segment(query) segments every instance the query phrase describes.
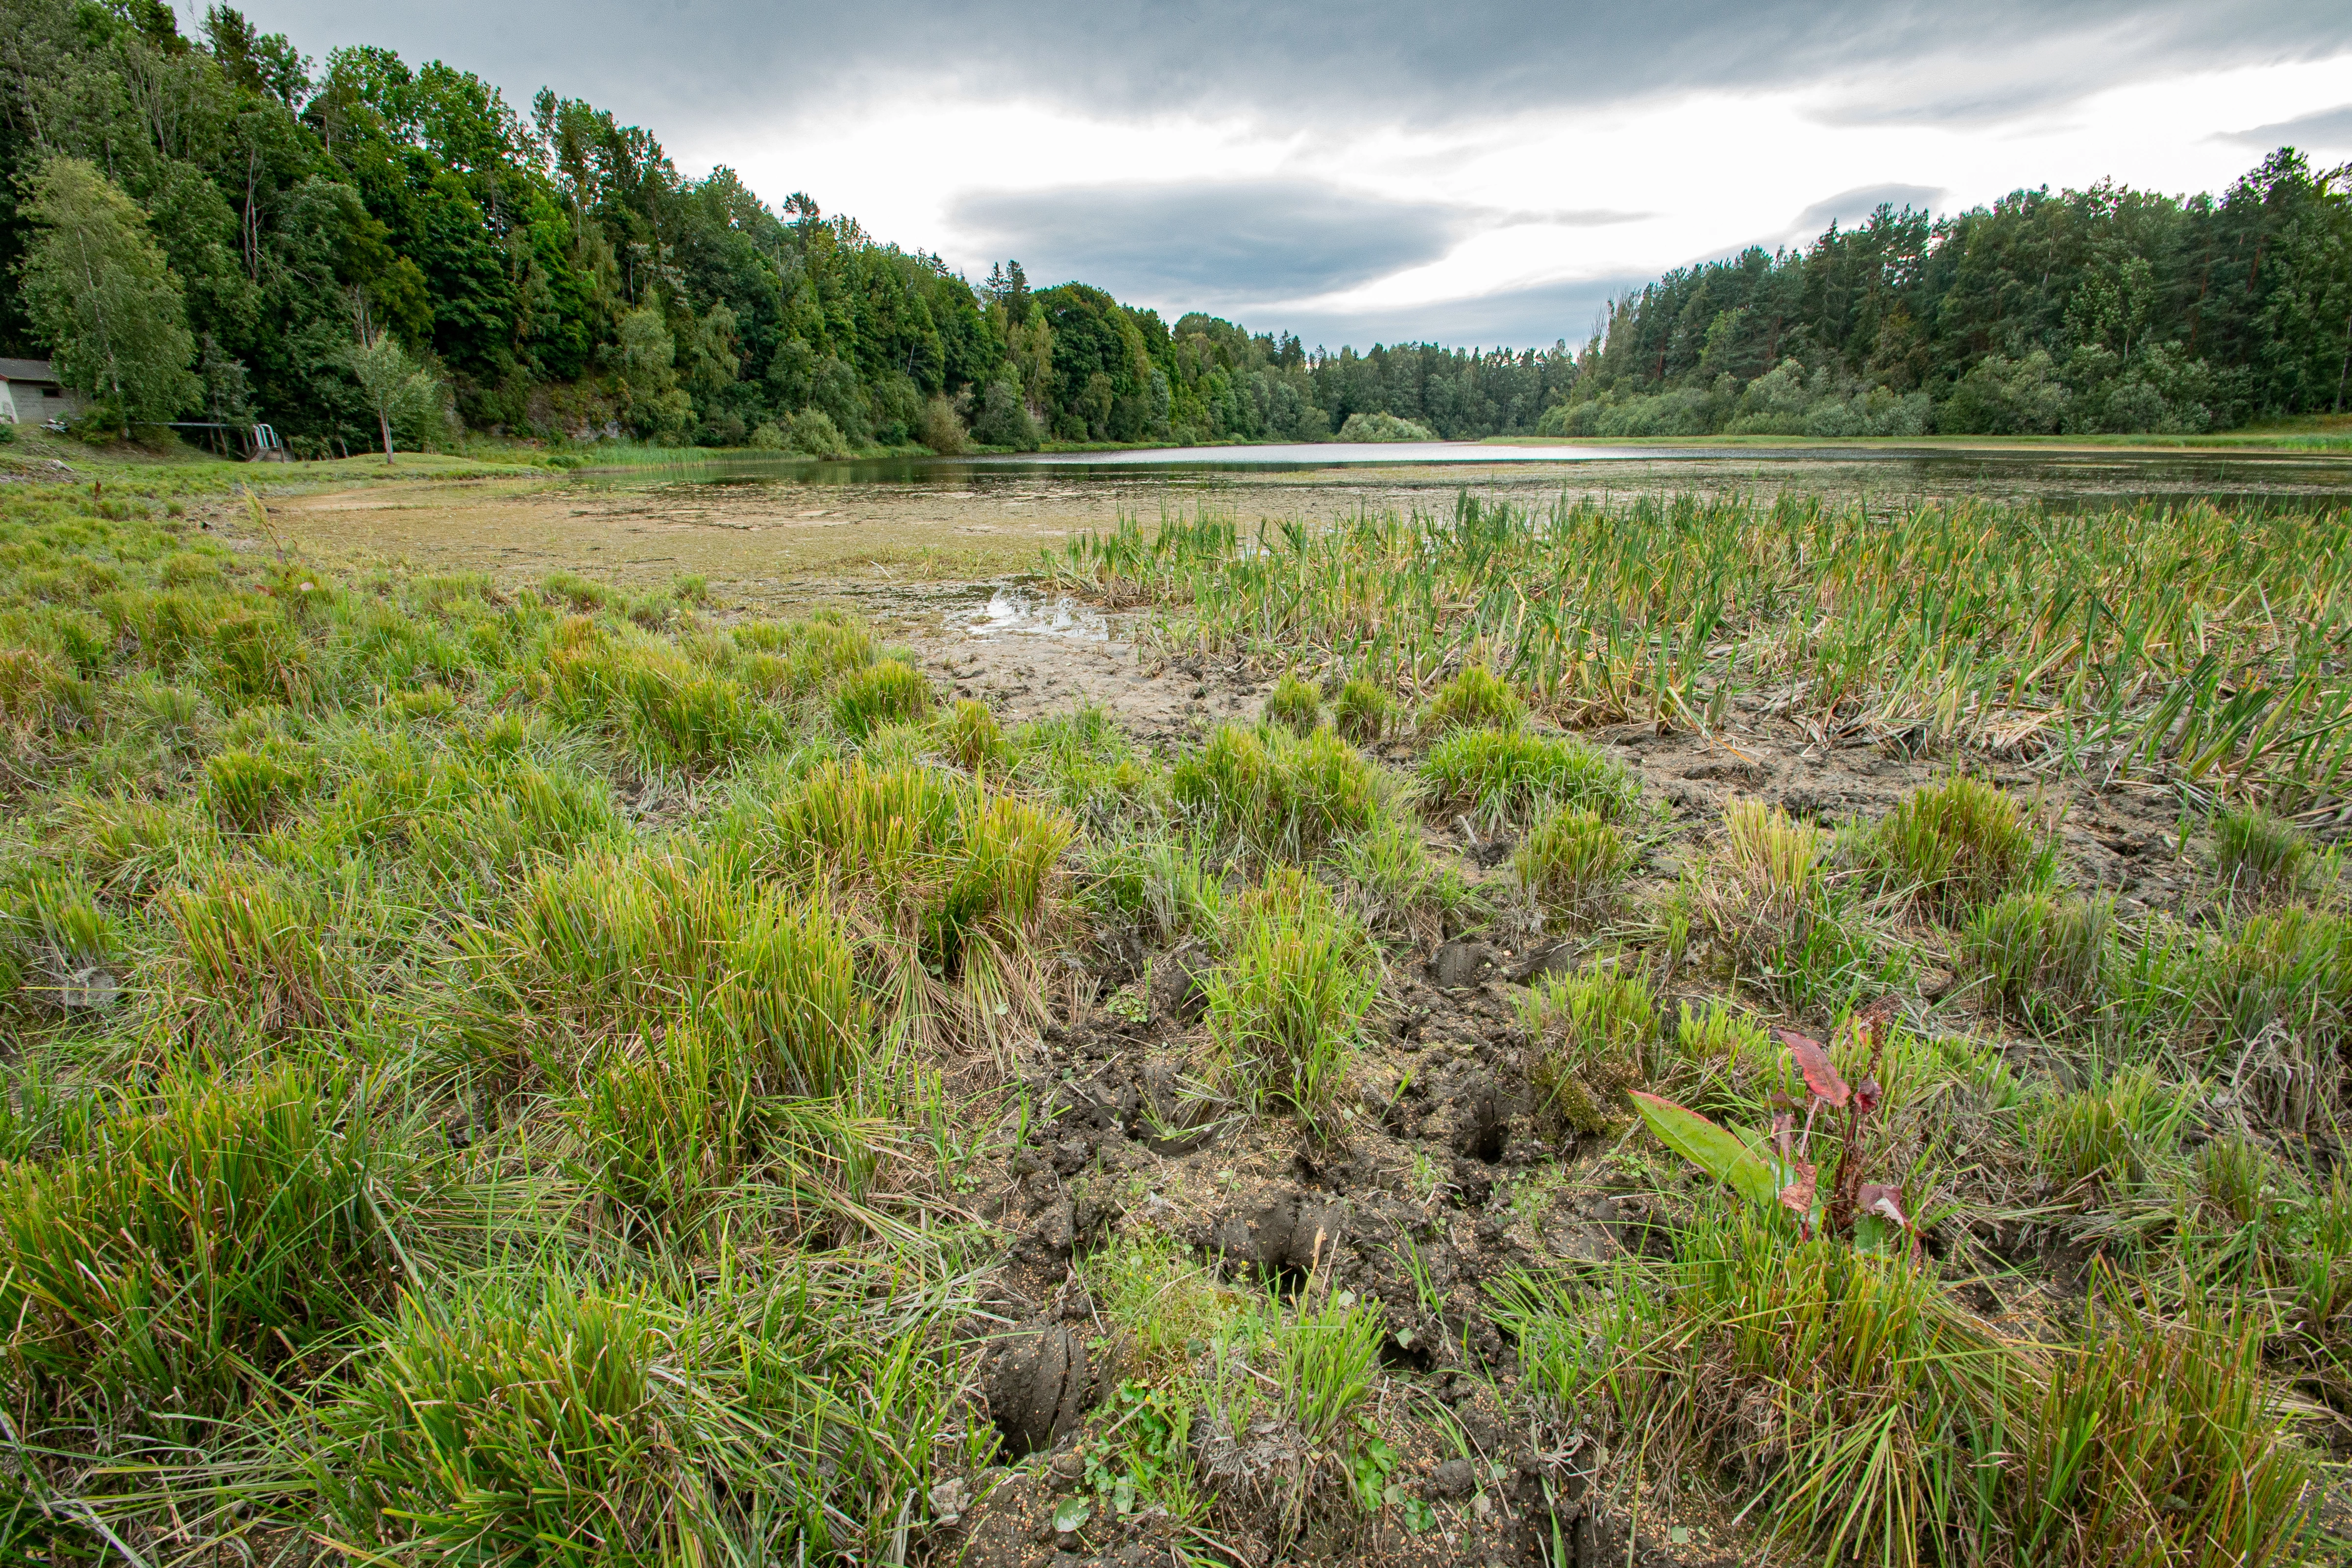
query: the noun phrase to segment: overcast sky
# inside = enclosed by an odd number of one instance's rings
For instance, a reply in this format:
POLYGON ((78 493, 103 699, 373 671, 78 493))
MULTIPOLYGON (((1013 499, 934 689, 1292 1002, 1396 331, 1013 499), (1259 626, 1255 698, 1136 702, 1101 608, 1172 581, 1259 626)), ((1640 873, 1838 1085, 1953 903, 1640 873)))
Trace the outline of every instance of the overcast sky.
POLYGON ((1549 4, 1360 0, 1343 6, 1242 0, 1196 5, 770 0, 405 0, 398 5, 249 0, 248 15, 318 58, 338 44, 373 43, 474 70, 502 87, 520 110, 542 84, 652 129, 688 174, 730 163, 772 205, 800 189, 886 240, 938 252, 978 281, 992 260, 1016 256, 1036 285, 1079 278, 1173 319, 1195 308, 1331 346, 1413 338, 1518 346, 1581 342, 1604 298, 1684 262, 1803 239, 1890 199, 1949 211, 2032 184, 2084 185, 2104 177, 2173 193, 2220 188, 2283 141, 2329 164, 2352 159, 2352 5, 2343 0, 2001 0, 1872 5, 1852 0, 1553 0, 1549 4))

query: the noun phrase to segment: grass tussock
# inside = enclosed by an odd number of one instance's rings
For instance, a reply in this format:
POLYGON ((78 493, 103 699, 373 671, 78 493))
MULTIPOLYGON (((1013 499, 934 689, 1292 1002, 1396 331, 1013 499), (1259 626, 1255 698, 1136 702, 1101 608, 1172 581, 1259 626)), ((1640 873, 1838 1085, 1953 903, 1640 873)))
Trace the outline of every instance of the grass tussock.
POLYGON ((489 1562, 653 1560, 713 1549, 755 1561, 881 1554, 908 1495, 923 1496, 940 1468, 961 1458, 951 1442, 931 1436, 951 1426, 961 1383, 929 1353, 940 1334, 937 1309, 920 1297, 897 1324, 874 1325, 836 1283, 761 1288, 733 1274, 682 1306, 648 1287, 615 1288, 559 1279, 404 1300, 357 1389, 326 1412, 319 1468, 327 1509, 347 1538, 376 1553, 433 1559, 459 1553, 489 1562))
POLYGON ((1213 731, 1200 750, 1177 763, 1169 784, 1173 801, 1210 836, 1265 859, 1302 863, 1318 855, 1335 840, 1368 828, 1391 806, 1395 788, 1362 754, 1327 729, 1301 737, 1282 728, 1223 726, 1213 731))
POLYGON ((0 1171, 0 1299, 17 1411, 42 1425, 82 1421, 167 1430, 219 1415, 284 1378, 317 1374, 390 1291, 397 1249, 385 1234, 383 1206, 398 1201, 409 1156, 374 1123, 360 1084, 291 1066, 238 1083, 183 1072, 111 1102, 104 1118, 68 1126, 54 1151, 0 1171))
POLYGON ((2308 835, 2294 825, 2251 805, 2218 813, 2212 824, 2215 873, 2224 889, 2234 897, 2260 902, 2280 902, 2315 891, 2324 879, 2323 867, 2328 859, 2315 849, 2308 835))
POLYGON ((1331 701, 1331 718, 1334 728, 1350 743, 1360 746, 1371 746, 1385 739, 1397 721, 1397 702, 1384 688, 1366 676, 1355 676, 1345 681, 1331 701))
POLYGON ((1786 1005, 1803 1009, 1849 992, 1882 968, 1828 864, 1829 836, 1754 799, 1740 799, 1724 808, 1717 846, 1686 879, 1679 898, 1695 934, 1704 935, 1721 967, 1736 981, 1750 984, 1786 1005))
POLYGON ((1663 1467, 1704 1461, 1739 1477, 1764 1533, 1828 1561, 2207 1564, 2291 1561, 2306 1531, 2314 1469, 2262 1378, 2259 1319, 2238 1303, 2196 1300, 2177 1321, 2147 1315, 2105 1284, 2095 1295, 2095 1321, 2078 1342, 2043 1348, 2004 1340, 1958 1305, 1927 1268, 1829 1239, 1804 1241, 1763 1209, 1706 1206, 1679 1232, 1676 1263, 1657 1268, 1655 1284, 1586 1303, 1525 1279, 1503 1290, 1528 1375, 1560 1405, 1604 1415, 1663 1467))
POLYGON ((1943 784, 1916 790, 1903 799, 1866 834, 1861 858, 1887 889, 1916 903, 1931 918, 1951 924, 2007 894, 2045 888, 2054 875, 2055 847, 2038 837, 2015 799, 1989 782, 1957 773, 1943 784))
POLYGON ((1226 962, 1206 977, 1207 1021, 1227 1091, 1250 1112, 1292 1111, 1320 1135, 1336 1131, 1331 1119, 1378 988, 1379 973, 1362 932, 1337 909, 1328 891, 1295 869, 1278 869, 1235 909, 1226 962))
POLYGON ((1601 969, 1547 979, 1519 998, 1521 1027, 1528 1041, 1528 1071, 1537 1128, 1551 1138, 1601 1133, 1622 1123, 1631 1111, 1626 1091, 1648 1084, 1658 1065, 1660 1041, 1657 1006, 1647 977, 1637 970, 1601 969))
POLYGON ((1526 721, 1526 703, 1509 685, 1483 665, 1469 665, 1437 689, 1421 715, 1420 727, 1426 733, 1444 734, 1461 730, 1514 731, 1526 721))
POLYGON ((1054 876, 1076 826, 1059 813, 941 770, 909 765, 877 770, 861 762, 822 763, 771 801, 747 800, 720 828, 756 879, 810 898, 822 892, 837 905, 859 942, 861 971, 892 1028, 930 1042, 991 1042, 1009 1029, 1033 1028, 1042 1010, 1041 941, 1055 908, 1054 876))
POLYGON ((1526 901, 1551 921, 1572 928, 1605 919, 1616 904, 1633 855, 1621 829, 1595 811, 1574 807, 1557 809, 1538 821, 1516 847, 1511 862, 1512 876, 1526 901))
POLYGON ((1311 734, 1324 721, 1323 693, 1318 682, 1286 672, 1265 700, 1264 720, 1302 736, 1311 734))
POLYGON ((1420 764, 1419 774, 1429 810, 1447 816, 1466 815, 1482 826, 1504 827, 1525 823, 1545 811, 1562 808, 1584 809, 1613 821, 1630 814, 1638 797, 1638 787, 1629 774, 1580 742, 1523 730, 1465 730, 1450 733, 1431 746, 1420 764))

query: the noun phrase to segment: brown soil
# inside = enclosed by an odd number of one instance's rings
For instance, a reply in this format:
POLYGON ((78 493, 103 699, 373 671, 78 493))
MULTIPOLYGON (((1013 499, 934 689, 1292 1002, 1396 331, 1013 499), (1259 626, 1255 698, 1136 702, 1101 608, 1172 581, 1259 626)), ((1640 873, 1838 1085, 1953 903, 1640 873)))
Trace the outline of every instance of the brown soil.
MULTIPOLYGON (((1425 1534, 1339 1507, 1287 1544, 1271 1515, 1229 1507, 1213 1530, 1250 1567, 1282 1559, 1463 1564, 1708 1563, 1767 1560, 1707 1486, 1638 1483, 1629 1457, 1531 1419, 1487 1288, 1513 1270, 1598 1271, 1624 1251, 1662 1248, 1655 1196, 1612 1173, 1608 1138, 1548 1143, 1533 1126, 1517 998, 1534 975, 1579 962, 1579 946, 1521 945, 1508 930, 1442 933, 1390 953, 1375 1037, 1357 1059, 1344 1136, 1318 1147, 1286 1120, 1243 1124, 1192 1147, 1152 1115, 1177 1076, 1204 1066, 1208 1041, 1169 954, 1150 973, 1146 1019, 1085 1007, 1054 1026, 1022 1072, 1044 1118, 985 1211, 1014 1237, 1005 1306, 1025 1337, 1065 1321, 1087 1334, 1092 1307, 1075 1288, 1070 1259, 1129 1230, 1161 1230, 1243 1281, 1355 1292, 1385 1304, 1389 1377, 1381 1430, 1405 1458, 1397 1475, 1436 1515, 1425 1534), (1404 1259, 1416 1256, 1442 1301, 1431 1311, 1404 1259)), ((1947 775, 1954 760, 1907 755, 1899 738, 1828 734, 1750 703, 1715 738, 1630 723, 1584 735, 1635 775, 1663 817, 1636 873, 1636 898, 1670 889, 1734 795, 1757 796, 1826 826, 1880 816, 1905 793, 1947 775)), ((1139 659, 1126 642, 1005 628, 974 635, 949 617, 919 641, 929 668, 960 693, 987 698, 1009 722, 1090 700, 1109 709, 1138 740, 1164 749, 1192 743, 1211 722, 1254 718, 1271 683, 1260 671, 1139 659)), ((987 1568, 1070 1568, 1168 1561, 1166 1529, 1154 1520, 1096 1522, 1074 1533, 1051 1528, 1055 1500, 1077 1494, 1086 1421, 1075 1408, 1036 1455, 978 1479, 982 1500, 942 1549, 987 1568)), ((2172 805, 2150 790, 2042 778, 2022 763, 1993 762, 1990 776, 2033 800, 2060 838, 2068 879, 2116 892, 2126 912, 2192 896, 2198 875, 2175 841, 2172 805)), ((2030 1284, 1970 1287, 1989 1320, 2029 1321, 2073 1288, 2066 1257, 2026 1248, 2030 1284)), ((1915 1029, 1999 1035, 1970 997, 1935 977, 1906 1005, 1915 1029)), ((1475 842, 1433 823, 1429 841, 1473 877, 1487 876, 1506 845, 1475 842)), ((1095 957, 1089 980, 1097 1000, 1146 977, 1144 965, 1095 957)), ((1665 1014, 1712 991, 1696 976, 1660 996, 1665 1014)), ((1078 1404, 1110 1387, 1116 1369, 1096 1364, 1078 1404)), ((1387 760, 1406 765, 1415 749, 1399 744, 1387 760)), ((1988 1227, 1982 1241, 2020 1243, 1988 1227)))

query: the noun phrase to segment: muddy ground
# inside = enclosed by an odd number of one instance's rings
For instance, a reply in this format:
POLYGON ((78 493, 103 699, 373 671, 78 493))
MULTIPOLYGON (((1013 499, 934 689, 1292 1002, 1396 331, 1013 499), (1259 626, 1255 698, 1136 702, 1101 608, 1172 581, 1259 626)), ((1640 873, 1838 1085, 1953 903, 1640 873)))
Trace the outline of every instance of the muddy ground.
MULTIPOLYGON (((1323 1478, 1325 1510, 1287 1550, 1293 1558, 1490 1565, 1755 1562, 1759 1549, 1703 1486, 1634 1489, 1627 1457, 1530 1417, 1486 1287, 1511 1271, 1601 1270, 1623 1251, 1663 1245, 1645 1230, 1656 1199, 1612 1170, 1606 1139, 1547 1144, 1533 1128, 1517 999, 1530 980, 1575 964, 1603 942, 1529 943, 1501 929, 1436 933, 1391 953, 1373 1038, 1353 1070, 1346 1135, 1318 1147, 1287 1121, 1267 1121, 1201 1139, 1167 1133, 1183 1116, 1174 1086, 1209 1054, 1185 952, 1105 964, 1089 976, 1097 1002, 1126 986, 1139 1017, 1092 1005, 1064 1016, 1021 1069, 1034 1099, 1054 1113, 1014 1154, 985 1212, 1014 1238, 998 1312, 1023 1327, 996 1349, 992 1395, 1013 1449, 1035 1444, 1033 1457, 983 1479, 988 1494, 945 1544, 972 1568, 1067 1568, 1168 1561, 1165 1528, 1150 1520, 1069 1533, 1052 1529, 1055 1502, 1079 1491, 1079 1443, 1119 1373, 1070 1260, 1129 1230, 1160 1230, 1243 1282, 1351 1291, 1386 1304, 1384 1433, 1405 1457, 1398 1476, 1433 1509, 1438 1525, 1420 1535, 1347 1505, 1344 1482, 1323 1478), (1403 1260, 1417 1257, 1443 1302, 1433 1312, 1403 1260)), ((1254 718, 1272 681, 1261 671, 1140 656, 1128 637, 1137 621, 1000 590, 992 614, 969 612, 916 642, 943 688, 988 700, 1007 723, 1096 701, 1139 741, 1166 751, 1193 745, 1212 723, 1254 718)), ((1635 776, 1658 820, 1635 874, 1633 903, 1670 889, 1734 795, 1756 795, 1825 826, 1879 817, 1908 791, 1948 775, 1952 760, 1914 757, 1883 737, 1826 734, 1748 701, 1715 738, 1629 723, 1583 733, 1635 776)), ((2068 879, 2115 892, 2124 914, 2190 898, 2199 873, 2176 839, 2176 804, 2151 789, 2046 781, 2019 762, 1979 769, 2037 804, 2060 837, 2068 879)), ((1914 1028, 1997 1036, 2000 1026, 1932 971, 1905 1004, 1914 1028)), ((1991 1318, 2009 1316, 2010 1300, 2075 1289, 2063 1258, 2034 1261, 2010 1285, 1986 1285, 1973 1300, 1991 1318)), ((1432 825, 1428 842, 1473 879, 1496 877, 1509 846, 1432 825)), ((1228 1526, 1227 1556, 1267 1562, 1283 1532, 1278 1520, 1228 1526)), ((1690 976, 1660 994, 1662 1016, 1717 993, 1690 976)), ((1402 768, 1417 752, 1401 743, 1382 754, 1402 768)))

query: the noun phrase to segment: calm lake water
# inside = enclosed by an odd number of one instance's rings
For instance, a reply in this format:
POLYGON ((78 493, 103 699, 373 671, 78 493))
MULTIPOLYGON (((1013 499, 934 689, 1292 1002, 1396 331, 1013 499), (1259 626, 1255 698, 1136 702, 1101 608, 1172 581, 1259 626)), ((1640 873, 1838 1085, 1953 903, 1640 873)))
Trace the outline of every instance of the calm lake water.
POLYGON ((951 458, 899 458, 822 461, 743 453, 688 457, 674 466, 581 470, 574 482, 599 489, 685 485, 935 488, 984 492, 1000 487, 1048 485, 1165 493, 1181 502, 1213 500, 1217 491, 1307 487, 1399 493, 1488 488, 1523 499, 1531 491, 1816 490, 1864 494, 1874 500, 1979 495, 2065 505, 2193 498, 2302 506, 2352 504, 2352 458, 2208 449, 1965 450, 1929 447, 1679 447, 1640 445, 1489 446, 1467 443, 1337 444, 1333 443, 951 458))

